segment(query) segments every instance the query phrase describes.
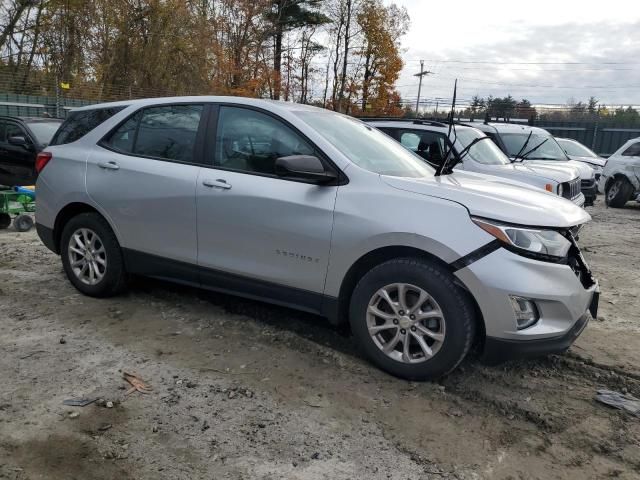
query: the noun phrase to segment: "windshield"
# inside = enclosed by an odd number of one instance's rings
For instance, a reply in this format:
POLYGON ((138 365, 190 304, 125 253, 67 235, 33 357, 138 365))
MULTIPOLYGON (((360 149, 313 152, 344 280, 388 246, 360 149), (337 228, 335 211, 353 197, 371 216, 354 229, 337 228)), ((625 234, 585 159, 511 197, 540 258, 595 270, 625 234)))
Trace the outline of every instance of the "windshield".
MULTIPOLYGON (((470 149, 465 156, 479 163, 487 165, 503 165, 511 163, 508 158, 492 140, 488 139, 476 142, 470 149)), ((471 128, 456 128, 457 140, 457 148, 460 153, 463 150, 477 138, 486 137, 486 135, 481 132, 471 128)))
POLYGON ((31 122, 27 124, 29 128, 35 136, 38 142, 39 143, 45 145, 49 144, 53 136, 58 129, 62 122, 31 122))
POLYGON ((555 140, 550 134, 532 134, 525 148, 522 148, 530 134, 522 131, 522 133, 501 133, 500 136, 507 149, 509 156, 514 157, 520 152, 522 156, 540 144, 540 147, 528 154, 525 159, 552 160, 567 161, 568 159, 565 153, 555 140))
POLYGON ((563 139, 557 139, 558 142, 568 155, 575 156, 595 158, 598 158, 598 155, 588 148, 576 141, 569 140, 563 139))
POLYGON ((383 175, 419 178, 417 177, 433 176, 435 170, 429 166, 419 157, 406 149, 402 145, 378 130, 359 121, 346 116, 328 112, 322 112, 296 111, 296 115, 319 133, 351 161, 360 167, 369 171, 383 175))

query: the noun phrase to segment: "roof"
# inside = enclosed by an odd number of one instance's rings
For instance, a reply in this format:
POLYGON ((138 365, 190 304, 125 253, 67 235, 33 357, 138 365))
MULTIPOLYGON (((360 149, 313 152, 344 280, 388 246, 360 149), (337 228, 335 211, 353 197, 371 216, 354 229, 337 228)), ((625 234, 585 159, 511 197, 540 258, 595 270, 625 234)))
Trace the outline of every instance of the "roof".
POLYGON ((483 131, 489 130, 486 127, 492 127, 492 131, 500 133, 527 133, 532 132, 535 134, 547 135, 550 133, 541 128, 522 124, 494 122, 489 122, 487 123, 474 123, 470 125, 483 131))
POLYGON ((7 119, 16 120, 28 123, 34 123, 55 122, 60 123, 64 120, 61 119, 45 117, 36 117, 20 116, 4 115, 0 115, 0 119, 7 119))
POLYGON ((143 106, 148 105, 156 105, 170 103, 191 103, 206 102, 233 103, 259 107, 265 107, 271 110, 274 106, 280 109, 294 111, 321 111, 325 109, 308 105, 290 102, 245 97, 233 96, 176 96, 174 97, 165 97, 138 99, 89 105, 73 109, 73 111, 82 111, 113 107, 143 106))
MULTIPOLYGON (((382 119, 378 120, 365 121, 368 124, 376 127, 391 128, 409 128, 415 130, 422 130, 439 132, 447 134, 449 126, 443 123, 440 125, 436 125, 440 122, 431 122, 425 121, 425 123, 416 122, 413 120, 399 121, 401 120, 387 120, 382 119)), ((475 126, 467 125, 461 125, 457 124, 453 126, 456 130, 465 129, 470 129, 475 128, 475 126)))

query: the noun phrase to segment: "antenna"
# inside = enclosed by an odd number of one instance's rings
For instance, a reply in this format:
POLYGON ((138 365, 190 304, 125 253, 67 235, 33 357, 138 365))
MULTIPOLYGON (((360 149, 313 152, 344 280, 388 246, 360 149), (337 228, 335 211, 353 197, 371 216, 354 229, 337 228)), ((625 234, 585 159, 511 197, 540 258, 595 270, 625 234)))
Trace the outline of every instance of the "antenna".
POLYGON ((454 123, 455 109, 457 93, 457 79, 455 79, 453 96, 451 110, 449 116, 449 125, 447 137, 446 148, 443 162, 439 168, 435 171, 435 176, 439 176, 446 171, 446 167, 448 163, 449 156, 453 150, 453 145, 456 140, 455 128, 454 123), (454 138, 451 142, 451 134, 453 128, 454 134, 454 138))

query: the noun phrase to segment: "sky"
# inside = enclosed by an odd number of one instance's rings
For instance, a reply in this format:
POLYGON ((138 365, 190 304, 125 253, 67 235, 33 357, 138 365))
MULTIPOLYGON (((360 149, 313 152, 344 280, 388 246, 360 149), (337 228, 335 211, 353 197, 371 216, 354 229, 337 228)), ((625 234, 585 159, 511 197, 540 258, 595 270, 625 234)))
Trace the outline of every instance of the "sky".
POLYGON ((422 97, 425 101, 424 107, 433 108, 437 100, 450 104, 454 80, 458 77, 458 96, 461 105, 475 96, 505 96, 509 94, 518 99, 526 98, 534 104, 565 104, 570 99, 585 101, 593 95, 603 104, 625 104, 640 105, 640 6, 636 0, 596 2, 591 0, 538 0, 534 2, 494 0, 479 1, 385 0, 406 7, 411 18, 411 28, 402 41, 405 67, 396 85, 406 102, 415 102, 418 91, 418 78, 412 75, 420 71, 420 59, 425 60, 425 69, 434 73, 423 78, 422 97))

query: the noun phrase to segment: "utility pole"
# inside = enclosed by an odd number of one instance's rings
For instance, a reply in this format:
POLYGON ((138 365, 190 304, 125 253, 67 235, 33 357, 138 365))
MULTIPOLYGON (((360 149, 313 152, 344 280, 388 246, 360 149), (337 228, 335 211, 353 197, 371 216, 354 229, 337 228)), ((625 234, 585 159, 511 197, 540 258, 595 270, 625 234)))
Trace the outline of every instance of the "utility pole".
POLYGON ((418 116, 421 92, 422 80, 425 75, 431 74, 434 72, 426 71, 424 69, 424 60, 420 60, 420 73, 414 75, 414 76, 419 77, 419 87, 417 99, 416 104, 416 119, 418 116))

